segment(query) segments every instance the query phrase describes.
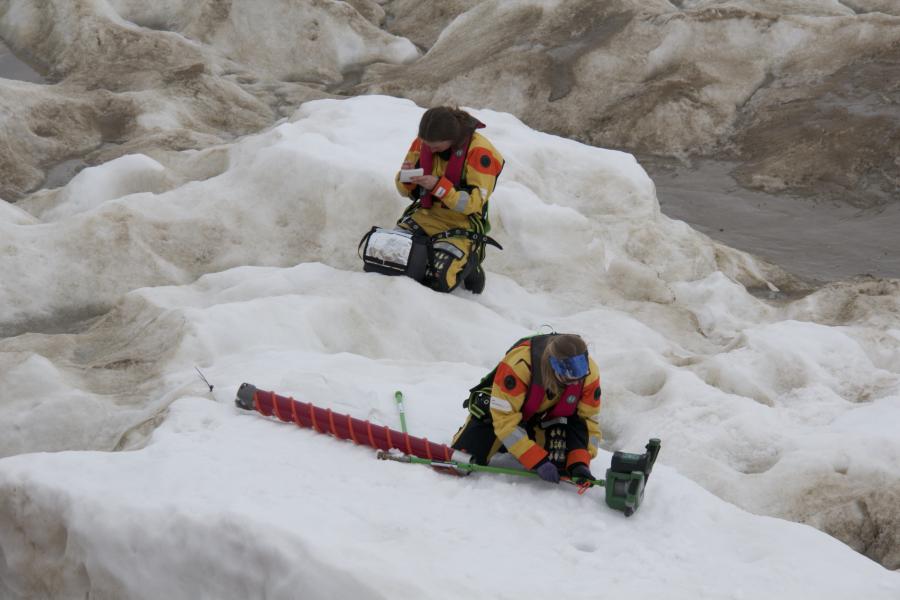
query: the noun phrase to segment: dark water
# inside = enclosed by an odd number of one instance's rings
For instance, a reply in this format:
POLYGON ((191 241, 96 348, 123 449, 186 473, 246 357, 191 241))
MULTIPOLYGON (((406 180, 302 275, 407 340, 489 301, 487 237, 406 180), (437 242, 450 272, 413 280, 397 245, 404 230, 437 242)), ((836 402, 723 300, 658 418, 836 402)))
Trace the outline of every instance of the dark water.
POLYGON ((4 43, 0 39, 0 78, 11 79, 36 83, 47 83, 46 79, 33 69, 14 55, 4 43))
POLYGON ((748 190, 738 185, 729 174, 734 165, 720 161, 696 160, 690 165, 662 159, 638 157, 655 183, 662 212, 672 218, 683 220, 699 231, 728 245, 762 257, 801 277, 823 282, 849 278, 855 275, 869 274, 877 277, 900 278, 900 202, 866 208, 860 208, 838 202, 776 195, 748 190))

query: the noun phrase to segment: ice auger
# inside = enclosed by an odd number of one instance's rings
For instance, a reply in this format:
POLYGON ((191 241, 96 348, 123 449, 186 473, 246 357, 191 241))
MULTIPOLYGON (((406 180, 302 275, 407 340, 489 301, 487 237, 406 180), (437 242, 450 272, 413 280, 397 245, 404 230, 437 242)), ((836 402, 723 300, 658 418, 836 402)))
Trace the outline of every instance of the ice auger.
MULTIPOLYGON (((537 477, 536 472, 519 469, 472 464, 469 455, 446 446, 409 435, 405 430, 401 432, 338 413, 268 391, 259 390, 250 383, 242 383, 238 390, 235 402, 240 409, 250 410, 307 428, 377 449, 377 457, 385 460, 428 465, 440 470, 464 474, 471 472, 487 472, 529 477, 537 477)), ((609 507, 630 516, 641 506, 647 482, 661 447, 660 439, 651 438, 643 455, 615 451, 610 466, 606 471, 606 479, 584 480, 564 478, 565 482, 577 485, 580 493, 593 486, 605 487, 605 501, 609 507)), ((396 398, 399 406, 403 398, 398 391, 396 398)))

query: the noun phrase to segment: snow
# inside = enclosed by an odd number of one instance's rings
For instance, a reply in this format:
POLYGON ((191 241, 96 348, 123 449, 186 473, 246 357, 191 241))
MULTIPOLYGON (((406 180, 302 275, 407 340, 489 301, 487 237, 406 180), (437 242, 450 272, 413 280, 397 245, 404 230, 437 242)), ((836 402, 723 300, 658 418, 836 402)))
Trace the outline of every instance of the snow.
POLYGON ((37 220, 25 211, 12 204, 0 199, 0 219, 4 222, 15 224, 31 224, 37 222, 37 220))
POLYGON ((93 168, 82 171, 74 177, 58 199, 57 207, 38 216, 47 221, 57 220, 90 210, 104 203, 136 193, 160 191, 167 187, 165 167, 153 159, 143 155, 126 155, 93 168))
MULTIPOLYGON (((50 557, 63 552, 68 562, 85 566, 62 573, 55 583, 75 596, 90 587, 122 590, 130 598, 189 597, 194 598, 285 597, 361 597, 456 598, 468 595, 507 598, 548 594, 576 598, 595 598, 598 593, 713 598, 796 597, 810 592, 824 598, 842 598, 856 594, 888 599, 899 590, 896 577, 813 528, 749 514, 720 501, 667 466, 654 471, 645 505, 630 519, 604 508, 599 492, 579 497, 573 490, 504 476, 458 479, 411 465, 376 462, 370 450, 264 419, 203 397, 185 397, 176 402, 148 448, 127 454, 67 453, 6 459, 5 478, 30 490, 28 511, 57 515, 53 521, 33 524, 29 534, 50 557), (68 532, 61 539, 51 534, 60 526, 68 532)), ((14 565, 24 557, 25 545, 5 547, 6 561, 14 565)), ((420 394, 412 385, 410 421, 417 422, 420 394)), ((6 506, 23 503, 25 493, 6 498, 6 506)))
POLYGON ((86 169, 50 198, 0 212, 0 276, 17 284, 0 288, 0 390, 0 597, 248 598, 423 598, 633 595, 675 598, 898 598, 900 577, 822 531, 861 526, 860 501, 881 529, 856 543, 885 544, 884 560, 894 560, 900 445, 890 425, 900 416, 900 335, 897 286, 889 281, 832 286, 794 303, 769 303, 748 294, 746 287, 770 289, 779 272, 661 215, 652 182, 631 155, 582 145, 532 130, 508 113, 473 110, 508 162, 492 201, 492 233, 506 249, 488 252, 486 293, 437 294, 407 279, 363 273, 354 249, 371 225, 390 226, 404 208, 391 181, 424 110, 406 100, 375 96, 307 102, 289 120, 206 154, 136 155, 86 169), (372 451, 235 408, 234 393, 242 382, 398 429, 394 390, 403 390, 410 433, 446 444, 466 417, 460 401, 512 342, 547 325, 584 335, 604 379, 604 448, 592 467, 601 476, 613 450, 641 451, 649 436, 662 438, 662 450, 640 510, 629 519, 605 506, 601 489, 579 496, 572 487, 482 473, 459 479, 418 466, 376 461, 372 451), (187 180, 187 164, 212 172, 207 178, 187 180), (209 394, 194 367, 216 387, 209 394))

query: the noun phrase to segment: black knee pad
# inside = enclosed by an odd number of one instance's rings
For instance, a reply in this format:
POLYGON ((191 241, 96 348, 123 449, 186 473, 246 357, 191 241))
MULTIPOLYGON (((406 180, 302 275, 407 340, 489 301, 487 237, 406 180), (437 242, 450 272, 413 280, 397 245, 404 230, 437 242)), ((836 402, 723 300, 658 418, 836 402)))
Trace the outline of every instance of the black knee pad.
POLYGON ((497 442, 497 438, 490 419, 480 420, 469 418, 456 435, 451 447, 456 450, 464 451, 471 455, 473 464, 487 465, 490 456, 490 451, 497 442))
POLYGON ((452 263, 464 257, 465 253, 454 245, 444 241, 439 241, 432 244, 431 260, 428 268, 426 272, 425 282, 436 291, 443 292, 450 292, 460 283, 458 278, 452 287, 448 284, 447 277, 447 273, 452 263))
POLYGON ((425 279, 428 263, 428 250, 430 245, 430 241, 428 237, 423 235, 414 234, 413 238, 413 242, 405 275, 421 283, 425 279))

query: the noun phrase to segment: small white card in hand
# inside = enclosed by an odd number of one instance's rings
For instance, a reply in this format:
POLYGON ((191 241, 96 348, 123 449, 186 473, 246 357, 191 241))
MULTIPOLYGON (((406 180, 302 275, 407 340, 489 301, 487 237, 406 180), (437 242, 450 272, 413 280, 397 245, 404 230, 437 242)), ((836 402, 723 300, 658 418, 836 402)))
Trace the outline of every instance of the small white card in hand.
POLYGON ((424 168, 418 168, 416 169, 400 169, 400 182, 406 183, 410 182, 413 177, 421 176, 424 175, 424 168))

